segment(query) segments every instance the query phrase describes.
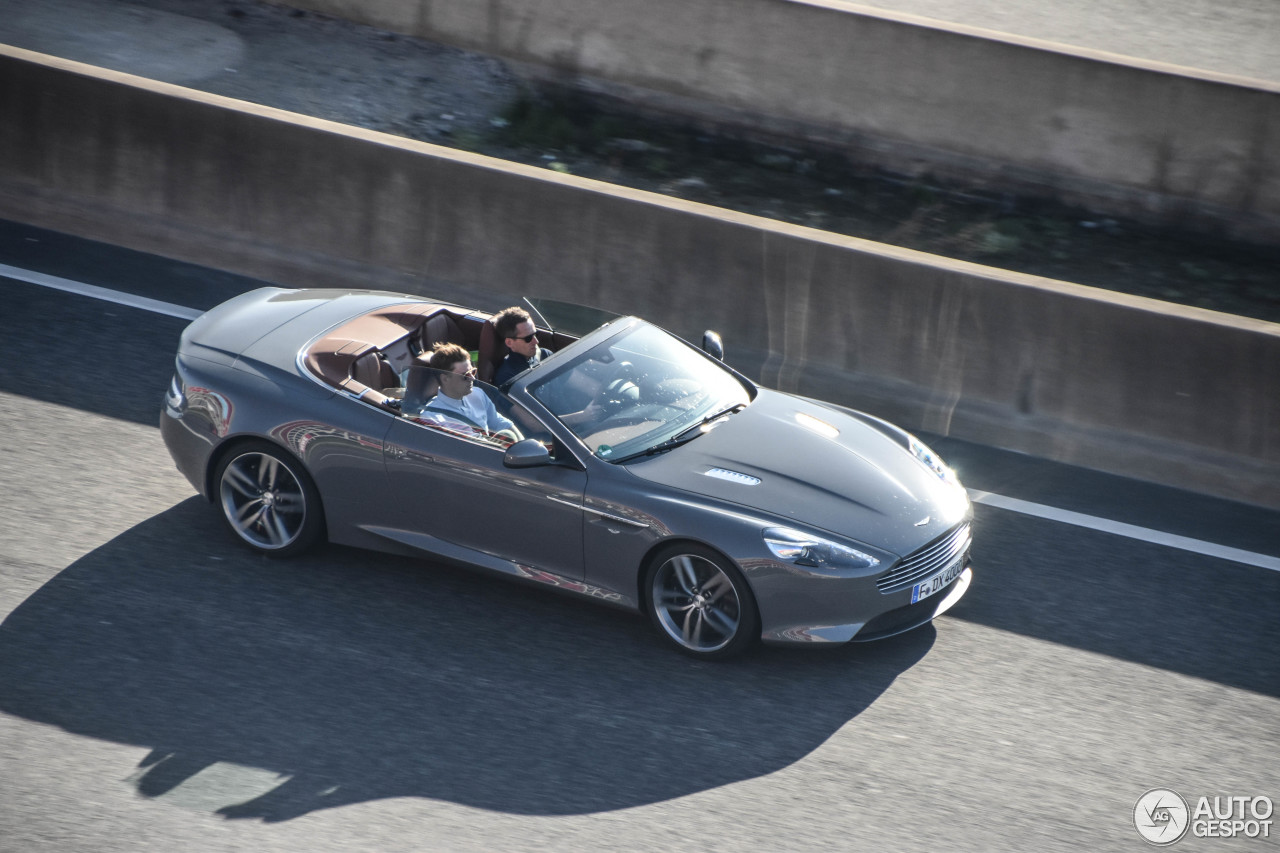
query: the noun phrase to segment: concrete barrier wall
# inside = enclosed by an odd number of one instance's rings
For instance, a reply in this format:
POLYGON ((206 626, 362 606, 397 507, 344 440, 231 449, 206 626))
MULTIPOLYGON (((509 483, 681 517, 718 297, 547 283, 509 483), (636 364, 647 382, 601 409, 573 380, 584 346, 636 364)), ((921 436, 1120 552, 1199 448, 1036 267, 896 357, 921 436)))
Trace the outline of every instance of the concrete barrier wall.
POLYGON ((842 3, 802 0, 275 0, 285 5, 311 9, 520 61, 541 74, 672 110, 843 147, 856 158, 911 173, 925 170, 1096 206, 1169 224, 1225 230, 1234 236, 1273 242, 1280 238, 1280 86, 1095 54, 1067 52, 1063 46, 969 31, 842 3))
POLYGON ((528 292, 642 314, 690 338, 709 325, 725 333, 731 361, 773 385, 874 411, 905 425, 1280 508, 1280 327, 922 255, 306 118, 0 47, 0 215, 295 285, 375 286, 454 296, 487 293, 491 305, 528 292))

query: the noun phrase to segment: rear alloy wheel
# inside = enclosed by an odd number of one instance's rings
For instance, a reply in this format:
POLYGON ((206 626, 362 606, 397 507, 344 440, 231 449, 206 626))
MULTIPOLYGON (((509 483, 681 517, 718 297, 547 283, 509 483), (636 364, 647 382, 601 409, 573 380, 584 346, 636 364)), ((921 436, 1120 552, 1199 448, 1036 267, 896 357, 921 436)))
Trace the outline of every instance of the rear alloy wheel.
POLYGON ((309 477, 296 460, 270 445, 262 443, 236 449, 222 461, 216 477, 223 516, 231 530, 244 542, 259 551, 281 556, 297 553, 311 546, 320 536, 323 526, 319 495, 309 477))
POLYGON ((759 636, 759 620, 753 596, 740 572, 728 561, 708 549, 689 543, 660 552, 651 563, 645 583, 647 609, 661 635, 687 654, 706 659, 728 658, 744 651, 759 636))

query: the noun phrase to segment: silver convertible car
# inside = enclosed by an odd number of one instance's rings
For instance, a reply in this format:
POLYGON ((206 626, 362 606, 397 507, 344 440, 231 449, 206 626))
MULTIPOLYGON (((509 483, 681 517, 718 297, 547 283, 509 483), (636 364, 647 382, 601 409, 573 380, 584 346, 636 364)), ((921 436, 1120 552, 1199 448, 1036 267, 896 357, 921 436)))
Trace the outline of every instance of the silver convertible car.
POLYGON ((529 303, 540 341, 552 354, 496 389, 485 382, 506 352, 486 314, 418 297, 388 293, 265 288, 241 295, 203 314, 184 331, 160 422, 163 436, 180 472, 218 508, 235 537, 262 553, 292 555, 323 539, 347 545, 468 564, 647 613, 661 638, 702 659, 728 657, 761 640, 774 643, 825 643, 881 639, 923 625, 955 604, 969 587, 972 507, 949 467, 911 434, 867 414, 762 388, 724 364, 713 332, 700 349, 634 316, 599 319, 552 304, 529 303), (441 341, 461 345, 479 373, 432 369, 426 358, 441 341))

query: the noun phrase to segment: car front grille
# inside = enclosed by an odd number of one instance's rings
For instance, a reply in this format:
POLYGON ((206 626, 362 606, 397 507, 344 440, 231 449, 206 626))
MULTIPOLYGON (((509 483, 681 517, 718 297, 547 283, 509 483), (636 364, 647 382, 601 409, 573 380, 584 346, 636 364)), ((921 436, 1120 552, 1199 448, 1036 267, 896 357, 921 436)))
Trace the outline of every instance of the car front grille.
POLYGON ((898 591, 935 574, 955 561, 966 557, 971 544, 970 523, 966 522, 959 525, 902 560, 890 571, 877 580, 877 588, 884 594, 898 591))

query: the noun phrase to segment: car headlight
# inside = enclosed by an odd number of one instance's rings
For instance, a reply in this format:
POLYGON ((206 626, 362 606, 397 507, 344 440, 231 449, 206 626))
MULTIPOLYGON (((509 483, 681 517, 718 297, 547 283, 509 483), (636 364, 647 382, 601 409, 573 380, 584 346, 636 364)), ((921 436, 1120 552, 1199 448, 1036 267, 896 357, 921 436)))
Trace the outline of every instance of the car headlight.
POLYGON ((909 446, 911 451, 916 458, 942 480, 951 485, 959 485, 958 478, 952 469, 944 463, 942 459, 923 443, 913 436, 909 436, 909 446))
POLYGON ((872 568, 879 564, 879 559, 854 548, 789 528, 773 527, 763 530, 764 543, 778 559, 797 565, 832 570, 865 569, 872 568))

